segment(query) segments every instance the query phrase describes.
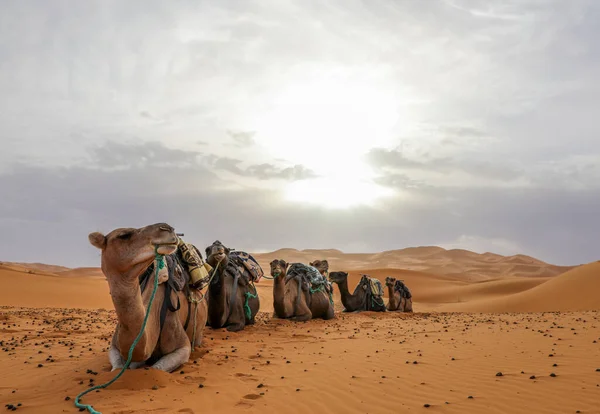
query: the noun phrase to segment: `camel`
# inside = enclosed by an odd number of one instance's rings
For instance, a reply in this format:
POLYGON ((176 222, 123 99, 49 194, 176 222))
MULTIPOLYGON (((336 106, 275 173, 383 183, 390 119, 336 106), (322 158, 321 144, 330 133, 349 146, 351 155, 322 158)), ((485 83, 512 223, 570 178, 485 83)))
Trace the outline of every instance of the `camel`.
POLYGON ((319 270, 320 273, 327 278, 329 271, 328 273, 329 267, 328 262, 325 258, 324 260, 316 260, 312 262, 308 263, 312 266, 319 270))
MULTIPOLYGON (((376 311, 386 312, 386 308, 383 302, 382 296, 374 296, 371 291, 370 284, 370 279, 367 275, 363 275, 359 283, 352 294, 349 292, 348 285, 348 272, 337 271, 329 273, 330 280, 338 285, 340 291, 341 299, 345 312, 376 311)), ((378 280, 374 279, 376 284, 378 280)))
MULTIPOLYGON (((273 286, 273 302, 275 315, 279 318, 286 319, 290 318, 299 321, 305 321, 316 318, 321 318, 328 320, 334 318, 334 306, 327 291, 325 289, 327 282, 325 278, 325 284, 313 291, 312 284, 310 278, 302 264, 298 263, 290 265, 283 260, 277 259, 270 263, 271 275, 274 279, 273 286)), ((317 272, 313 270, 314 274, 320 276, 317 272)))
MULTIPOLYGON (((251 325, 255 323, 255 317, 258 312, 260 305, 258 293, 252 282, 257 278, 247 268, 234 261, 231 256, 232 251, 217 240, 205 249, 207 263, 213 267, 212 279, 208 291, 208 325, 215 329, 224 327, 229 331, 235 332, 244 329, 246 325, 251 325)), ((254 260, 253 264, 262 272, 259 265, 254 260)))
POLYGON ((327 281, 327 283, 325 287, 325 289, 328 295, 333 295, 333 287, 329 280, 328 275, 329 277, 329 265, 327 259, 322 259, 324 260, 316 260, 312 262, 309 263, 309 265, 315 268, 324 276, 327 281))
POLYGON ((173 275, 178 271, 189 279, 189 273, 182 267, 177 265, 173 255, 177 252, 178 238, 172 227, 165 223, 158 223, 139 228, 118 228, 105 235, 98 232, 90 233, 88 237, 91 244, 101 250, 101 268, 108 282, 110 293, 117 315, 118 321, 109 350, 109 359, 113 371, 124 367, 131 345, 140 332, 153 289, 155 278, 159 278, 159 283, 148 317, 145 329, 132 353, 132 361, 129 368, 134 369, 149 365, 154 369, 171 372, 188 361, 193 347, 201 343, 207 316, 207 304, 196 289, 189 289, 184 279, 184 288, 187 292, 174 289, 173 275), (155 254, 164 256, 165 268, 156 276, 154 269, 157 265, 155 254), (173 307, 173 303, 178 303, 178 308, 173 307))
POLYGON ((412 305, 412 296, 405 284, 401 281, 391 277, 386 277, 385 283, 388 289, 389 302, 388 300, 387 310, 390 311, 413 312, 412 305))

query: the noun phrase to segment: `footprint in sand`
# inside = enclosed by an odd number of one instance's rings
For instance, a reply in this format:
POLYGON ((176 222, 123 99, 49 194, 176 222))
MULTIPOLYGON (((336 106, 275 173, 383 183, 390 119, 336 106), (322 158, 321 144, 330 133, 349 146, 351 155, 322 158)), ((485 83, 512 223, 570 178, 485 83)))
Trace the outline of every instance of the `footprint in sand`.
POLYGON ((259 399, 261 396, 257 394, 246 394, 248 395, 243 396, 244 399, 253 400, 259 399))

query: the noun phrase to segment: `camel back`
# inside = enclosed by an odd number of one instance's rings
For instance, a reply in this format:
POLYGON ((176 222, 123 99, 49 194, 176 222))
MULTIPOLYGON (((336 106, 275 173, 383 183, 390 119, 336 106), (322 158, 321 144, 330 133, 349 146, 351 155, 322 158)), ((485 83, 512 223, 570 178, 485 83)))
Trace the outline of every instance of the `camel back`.
POLYGON ((408 288, 402 281, 398 280, 395 282, 394 289, 395 291, 399 292, 401 297, 403 298, 408 299, 412 298, 412 294, 408 288))
POLYGON ((243 269, 247 270, 250 274, 253 281, 258 282, 262 278, 264 274, 263 270, 259 264, 253 256, 245 252, 236 250, 229 253, 229 257, 230 261, 243 269))
POLYGON ((302 263, 292 263, 289 268, 286 275, 286 280, 296 277, 301 277, 305 282, 309 283, 312 289, 318 289, 322 287, 327 285, 328 281, 319 271, 319 270, 312 266, 306 265, 302 263))
POLYGON ((368 275, 363 275, 361 279, 354 292, 355 295, 363 288, 366 292, 366 310, 371 310, 380 311, 385 309, 385 306, 383 296, 384 292, 383 287, 381 283, 378 279, 369 277, 368 275))
POLYGON ((384 295, 384 291, 383 287, 381 283, 378 279, 370 277, 364 274, 361 279, 354 292, 355 295, 359 290, 364 288, 369 289, 372 295, 376 297, 381 297, 384 295))
POLYGON ((201 289, 208 284, 210 277, 209 273, 212 268, 209 264, 204 261, 200 252, 193 244, 184 242, 180 237, 178 243, 178 248, 175 254, 180 265, 184 266, 190 276, 189 282, 195 289, 201 289))

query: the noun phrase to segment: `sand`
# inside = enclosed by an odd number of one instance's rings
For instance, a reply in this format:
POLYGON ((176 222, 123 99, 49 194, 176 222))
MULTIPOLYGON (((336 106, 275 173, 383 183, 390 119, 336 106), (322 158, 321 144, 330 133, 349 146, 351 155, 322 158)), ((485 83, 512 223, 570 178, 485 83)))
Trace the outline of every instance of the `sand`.
MULTIPOLYGON (((333 270, 349 270, 351 290, 363 272, 382 280, 387 276, 402 278, 414 294, 414 314, 384 313, 336 313, 336 320, 301 323, 272 319, 272 283, 263 279, 258 285, 262 304, 257 324, 237 333, 207 328, 204 342, 188 363, 172 374, 147 370, 129 371, 107 389, 84 396, 84 401, 103 413, 211 413, 215 412, 382 413, 400 412, 497 413, 600 413, 600 262, 574 267, 559 267, 522 255, 509 257, 427 247, 375 254, 349 255, 336 251, 299 251, 290 249, 256 256, 267 272, 269 261, 276 257, 296 262, 327 258, 333 270)), ((106 351, 116 321, 106 282, 98 268, 71 269, 41 264, 0 263, 0 321, 0 405, 19 404, 18 413, 61 413, 78 412, 72 403, 75 395, 93 385, 113 379, 106 351)), ((334 297, 337 311, 343 310, 336 290, 334 297)))

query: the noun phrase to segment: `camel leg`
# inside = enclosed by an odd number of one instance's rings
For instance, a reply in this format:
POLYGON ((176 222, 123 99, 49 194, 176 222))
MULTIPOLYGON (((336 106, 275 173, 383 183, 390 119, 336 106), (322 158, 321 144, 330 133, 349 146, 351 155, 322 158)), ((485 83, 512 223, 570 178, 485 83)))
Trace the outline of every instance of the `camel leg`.
POLYGON ((110 348, 108 354, 109 360, 112 366, 111 371, 119 370, 122 369, 126 361, 123 359, 119 350, 116 346, 116 338, 118 331, 118 327, 114 333, 112 337, 110 348))
POLYGON ((146 365, 146 361, 140 361, 136 362, 132 361, 131 363, 130 361, 129 369, 137 369, 142 367, 146 365))
MULTIPOLYGON (((309 320, 312 319, 312 313, 310 309, 306 303, 305 300, 300 300, 300 302, 297 307, 297 311, 298 313, 292 317, 293 320, 301 322, 304 322, 309 320)), ((302 299, 304 299, 304 296, 302 296, 302 299)))
POLYGON ((240 298, 238 295, 236 306, 231 314, 229 315, 228 322, 231 321, 226 327, 227 331, 232 332, 237 332, 243 330, 246 324, 246 320, 244 308, 243 304, 244 304, 245 297, 240 298), (232 321, 236 321, 235 323, 232 321))
POLYGON ((108 356, 112 367, 111 371, 119 370, 123 368, 125 362, 121 356, 120 351, 113 345, 115 344, 111 344, 108 356))
POLYGON ((152 368, 168 372, 171 372, 188 361, 191 353, 191 346, 188 344, 186 347, 179 348, 172 352, 161 357, 152 367, 152 368))
POLYGON ((327 312, 323 318, 325 320, 329 320, 334 318, 335 314, 335 310, 333 305, 330 305, 328 308, 327 312))

